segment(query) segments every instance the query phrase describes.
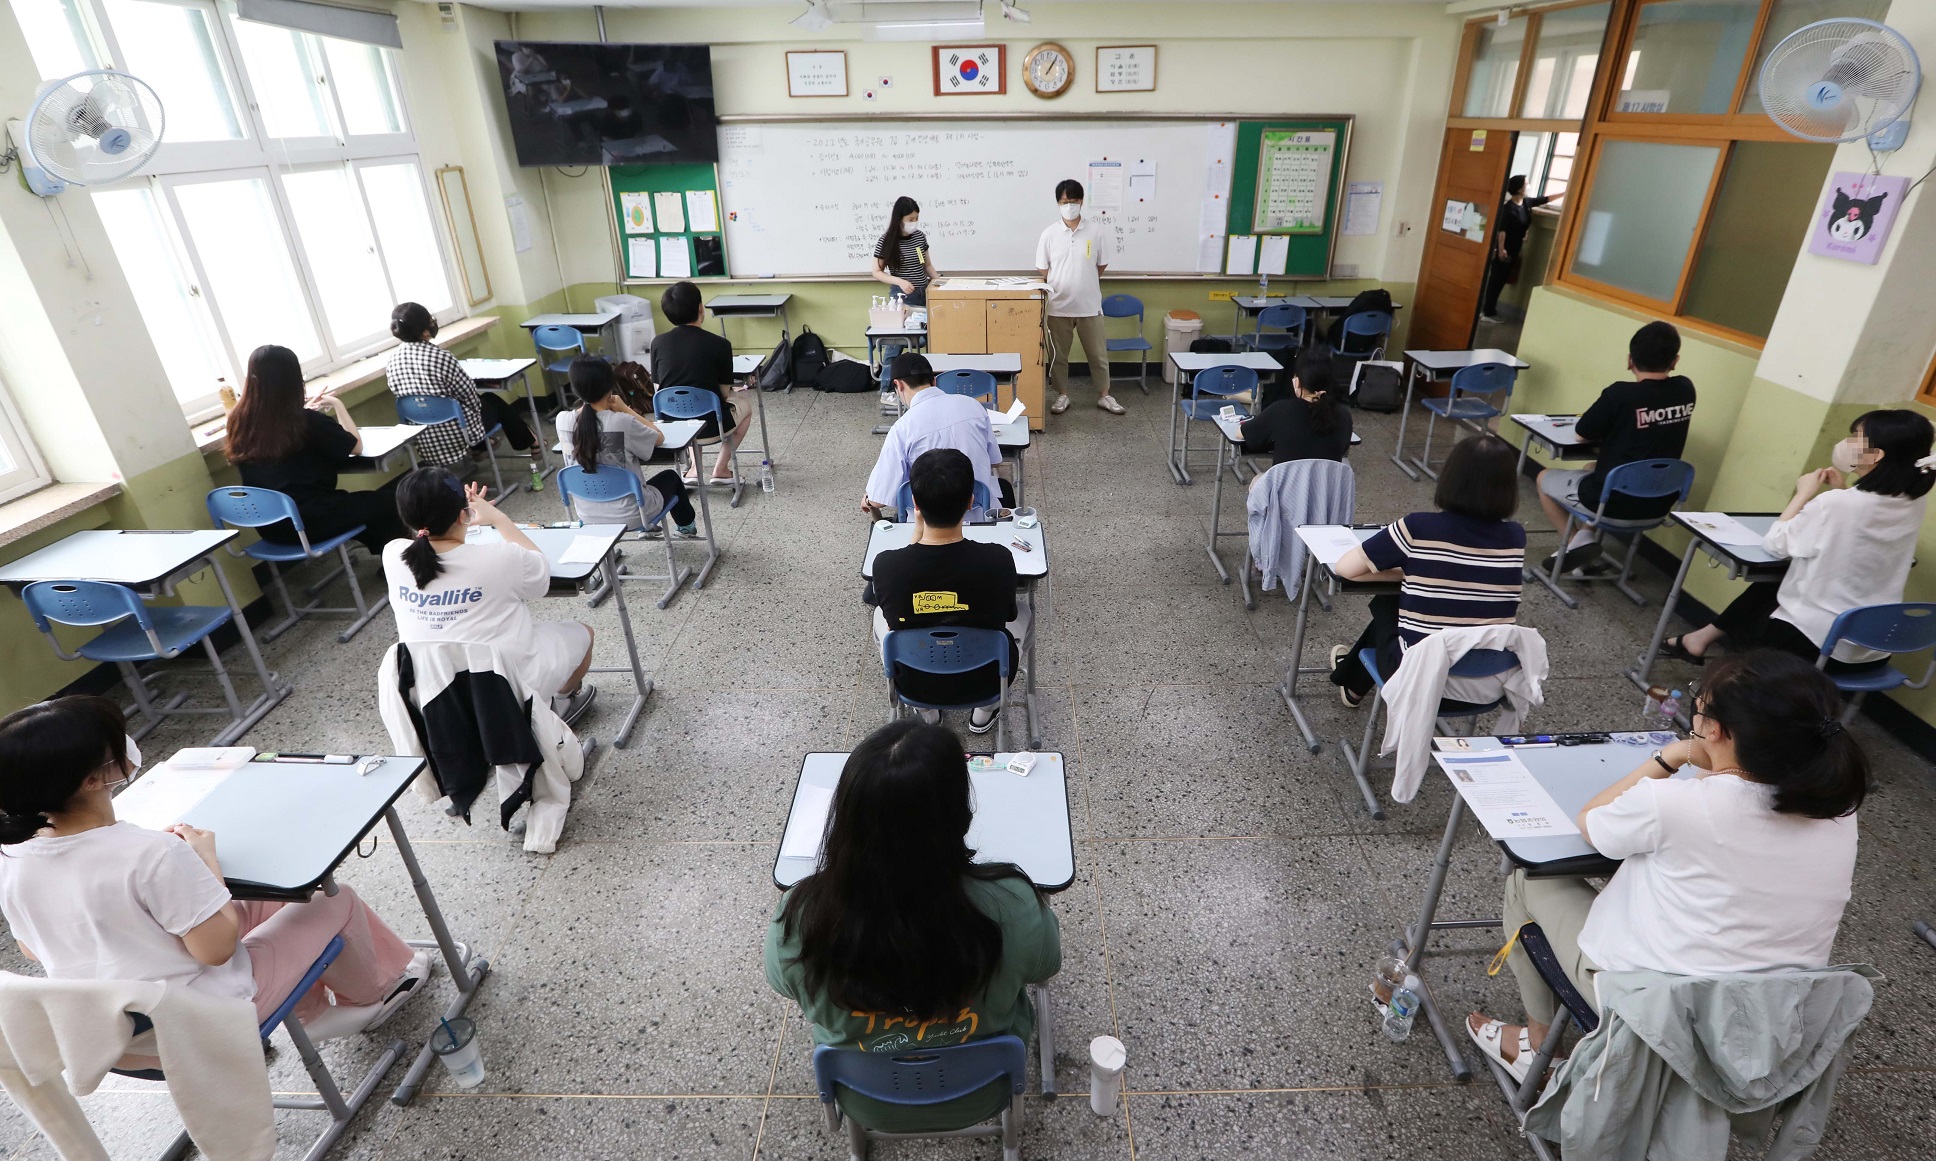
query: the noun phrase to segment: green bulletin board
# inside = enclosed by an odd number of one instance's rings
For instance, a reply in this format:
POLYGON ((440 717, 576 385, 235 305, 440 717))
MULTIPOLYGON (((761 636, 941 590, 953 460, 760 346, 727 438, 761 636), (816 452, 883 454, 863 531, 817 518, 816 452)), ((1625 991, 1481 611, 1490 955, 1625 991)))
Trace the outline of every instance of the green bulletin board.
POLYGON ((616 220, 623 283, 688 277, 697 279, 728 276, 715 165, 706 163, 615 166, 606 168, 612 208, 616 220), (684 252, 688 273, 670 272, 661 260, 667 242, 684 252), (664 212, 667 200, 675 200, 679 211, 676 220, 664 212), (696 204, 702 215, 709 200, 711 220, 695 219, 693 212, 696 204), (701 273, 701 266, 716 255, 717 266, 701 273), (649 274, 641 268, 648 255, 652 263, 649 274), (654 198, 661 194, 675 195, 673 199, 654 198))
POLYGON ((1227 228, 1230 235, 1284 235, 1288 237, 1287 278, 1329 278, 1332 251, 1342 211, 1342 191, 1353 119, 1348 117, 1239 122, 1232 173, 1227 228), (1321 180, 1320 196, 1301 203, 1284 192, 1297 189, 1301 179, 1321 180), (1309 161, 1322 156, 1323 134, 1330 134, 1329 171, 1310 171, 1309 161), (1277 185, 1271 185, 1272 161, 1280 158, 1277 185), (1280 193, 1275 204, 1267 199, 1272 188, 1280 193))

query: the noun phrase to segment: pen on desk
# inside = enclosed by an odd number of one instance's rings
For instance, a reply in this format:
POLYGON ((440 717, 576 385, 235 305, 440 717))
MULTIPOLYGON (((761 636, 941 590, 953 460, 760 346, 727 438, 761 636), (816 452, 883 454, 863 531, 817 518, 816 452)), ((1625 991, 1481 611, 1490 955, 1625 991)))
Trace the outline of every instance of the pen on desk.
POLYGON ((1031 544, 1018 538, 1011 540, 1011 546, 1018 551, 1029 552, 1033 551, 1031 544))

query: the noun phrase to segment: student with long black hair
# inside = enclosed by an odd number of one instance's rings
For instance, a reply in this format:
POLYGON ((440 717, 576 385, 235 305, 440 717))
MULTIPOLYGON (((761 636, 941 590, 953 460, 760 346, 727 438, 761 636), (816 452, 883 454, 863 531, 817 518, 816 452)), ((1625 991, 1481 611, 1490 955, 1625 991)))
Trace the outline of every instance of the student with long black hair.
POLYGON ((481 449, 487 431, 500 427, 512 448, 531 453, 538 443, 516 407, 494 392, 481 392, 452 353, 432 341, 440 329, 434 316, 421 304, 406 301, 393 308, 390 333, 402 344, 392 351, 386 363, 387 384, 393 395, 423 394, 453 398, 462 410, 461 430, 450 430, 448 423, 431 427, 415 438, 419 460, 442 465, 457 463, 481 449))
POLYGON ((1352 428, 1351 410, 1334 392, 1335 379, 1329 351, 1309 350, 1298 354, 1291 379, 1292 395, 1277 400, 1241 425, 1244 454, 1272 454, 1273 465, 1299 459, 1343 460, 1349 451, 1352 428))
POLYGON ((872 278, 899 290, 910 306, 925 306, 927 288, 936 277, 925 233, 917 228, 921 208, 912 197, 899 196, 893 204, 888 225, 874 252, 872 278))
MULTIPOLYGON (((1926 512, 1928 494, 1936 480, 1936 458, 1931 455, 1936 429, 1922 414, 1906 409, 1881 409, 1860 415, 1831 453, 1832 466, 1801 475, 1793 496, 1763 539, 1766 549, 1793 561, 1780 581, 1751 583, 1712 623, 1662 643, 1661 657, 1700 663, 1714 644, 1725 638, 1734 649, 1774 648, 1815 660, 1836 617, 1849 609, 1901 601, 1926 512), (1841 486, 1846 474, 1855 477, 1850 487, 1841 486)), ((1873 670, 1888 664, 1888 656, 1844 643, 1837 646, 1826 667, 1829 673, 1843 675, 1873 670)))
MULTIPOLYGON (((360 431, 342 401, 326 391, 307 407, 300 359, 287 347, 265 344, 250 353, 243 393, 228 418, 225 449, 228 460, 238 468, 243 485, 281 491, 293 500, 312 543, 328 539, 360 525, 366 530, 356 538, 374 555, 389 541, 407 535, 396 514, 394 481, 368 491, 350 492, 338 487, 338 474, 361 450, 360 431), (321 412, 328 407, 334 418, 321 412)), ((285 546, 299 543, 292 523, 283 520, 260 530, 262 538, 285 546)))
MULTIPOLYGON (((37 703, 0 719, 0 909, 20 949, 53 979, 148 981, 184 986, 209 996, 250 1000, 264 1019, 284 1001, 334 937, 343 936, 343 950, 294 1010, 313 1039, 328 1039, 376 1028, 418 993, 432 966, 428 951, 413 951, 345 882, 302 903, 233 900, 223 878, 215 833, 180 824, 159 832, 116 819, 111 794, 136 774, 142 760, 117 703, 105 697, 78 695, 37 703)), ((139 1038, 121 1068, 153 1068, 159 1065, 139 1038)))
POLYGON ((651 459, 663 441, 663 432, 654 421, 637 413, 620 397, 611 363, 599 356, 580 356, 571 362, 568 372, 572 393, 581 403, 575 411, 560 412, 556 422, 558 435, 575 465, 595 474, 602 465, 641 475, 647 511, 642 515, 631 500, 605 501, 574 500, 574 509, 586 522, 619 523, 635 529, 669 502, 679 535, 697 537, 696 514, 678 472, 667 468, 645 479, 639 466, 651 459))
MULTIPOLYGON (((965 840, 974 811, 961 741, 948 729, 908 719, 884 726, 859 744, 846 762, 832 806, 820 869, 785 893, 766 935, 764 961, 770 986, 800 1005, 817 1044, 893 1053, 915 1046, 940 1047, 1009 1033, 1028 1040, 1036 1020, 1025 986, 1052 978, 1061 966, 1059 928, 1053 912, 1021 870, 1013 865, 978 863, 965 840)), ((990 1088, 942 1105, 916 1109, 881 1105, 849 1092, 842 1107, 861 1124, 888 1132, 960 1126, 990 1117, 1009 1097, 990 1088)))
MULTIPOLYGON (((1521 869, 1507 879, 1503 915, 1509 937, 1528 921, 1537 921, 1572 982, 1598 1010, 1594 976, 1601 971, 1655 971, 1684 977, 1826 967, 1850 893, 1858 840, 1856 814, 1870 786, 1870 764, 1839 719, 1842 699, 1830 678, 1788 653, 1763 650, 1721 658, 1707 668, 1695 696, 1689 738, 1660 749, 1587 803, 1576 819, 1583 839, 1622 864, 1602 891, 1579 878, 1529 879, 1521 869), (1684 766, 1694 767, 1693 779, 1672 778, 1684 766)), ((1475 1012, 1468 1017, 1467 1032, 1482 1050, 1520 1076, 1557 1013, 1554 996, 1516 942, 1508 959, 1520 990, 1529 1026, 1507 1025, 1475 1012)))
POLYGON ((550 697, 552 708, 568 725, 576 724, 597 693, 584 678, 591 664, 592 629, 583 623, 537 621, 525 605, 549 591, 550 573, 546 557, 519 527, 486 499, 482 485, 467 486, 446 468, 419 468, 404 477, 398 487, 398 514, 415 532, 410 539, 393 542, 382 552, 386 578, 401 643, 461 642, 493 645, 534 695, 550 697), (499 537, 474 542, 466 538, 471 526, 489 527, 499 537))

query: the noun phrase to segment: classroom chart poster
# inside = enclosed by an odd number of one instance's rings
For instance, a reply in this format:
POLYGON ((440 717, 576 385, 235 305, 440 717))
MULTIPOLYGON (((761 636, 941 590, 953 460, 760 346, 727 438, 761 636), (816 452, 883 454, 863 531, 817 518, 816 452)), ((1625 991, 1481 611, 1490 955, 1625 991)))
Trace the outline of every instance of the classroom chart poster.
POLYGON ((649 279, 657 277, 657 250, 654 239, 649 237, 627 238, 627 261, 628 277, 634 279, 649 279))
POLYGON ((1124 205, 1125 181, 1125 167, 1121 161, 1098 160, 1088 162, 1084 202, 1085 211, 1105 216, 1121 212, 1124 205))
POLYGON ((684 212, 684 198, 680 191, 655 191, 652 196, 658 232, 667 234, 682 233, 686 230, 684 212))
POLYGON ((684 279, 692 277, 693 271, 690 246, 685 236, 667 236, 658 238, 658 255, 659 277, 671 279, 684 279))
POLYGON ((653 218, 650 205, 651 194, 640 192, 624 192, 619 195, 625 234, 649 234, 653 232, 653 218))
POLYGON ((1266 130, 1261 135, 1253 229, 1257 232, 1322 234, 1324 228, 1327 195, 1337 134, 1330 130, 1266 130))
POLYGON ((1348 236, 1368 236, 1376 234, 1382 206, 1382 182, 1349 182, 1347 188, 1341 234, 1348 236))
POLYGON ((1875 265, 1911 182, 1907 176, 1888 176, 1851 172, 1836 172, 1833 177, 1809 237, 1808 250, 1813 255, 1875 265))
POLYGON ((687 190, 684 196, 688 228, 695 233, 716 233, 720 230, 718 205, 715 191, 709 189, 687 190))
POLYGON ((1256 235, 1233 235, 1228 238, 1228 252, 1224 272, 1229 275, 1246 276, 1256 273, 1258 239, 1256 235))

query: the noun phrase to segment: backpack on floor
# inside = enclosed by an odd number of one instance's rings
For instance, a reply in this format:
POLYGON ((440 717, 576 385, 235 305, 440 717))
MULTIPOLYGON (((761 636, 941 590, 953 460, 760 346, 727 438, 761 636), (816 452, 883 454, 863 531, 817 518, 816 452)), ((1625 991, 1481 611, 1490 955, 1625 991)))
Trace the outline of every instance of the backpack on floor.
POLYGON ((753 379, 756 389, 767 391, 783 390, 791 384, 791 349, 786 339, 782 338, 776 344, 775 348, 755 370, 753 379))
POLYGON ((816 387, 820 391, 834 393, 860 393, 874 390, 875 383, 867 363, 856 360, 843 359, 829 364, 819 377, 816 387))
POLYGON ((820 378, 830 363, 828 350, 821 338, 804 325, 801 332, 793 341, 791 351, 791 380, 795 385, 805 387, 817 387, 820 378))
POLYGON ((1352 386, 1350 401, 1352 405, 1364 410, 1390 413, 1400 411, 1404 395, 1403 368, 1401 363, 1367 360, 1357 361, 1351 379, 1352 386))
POLYGON ((1227 339, 1214 337, 1205 337, 1192 340, 1189 348, 1191 353, 1220 354, 1233 353, 1232 343, 1227 339))

